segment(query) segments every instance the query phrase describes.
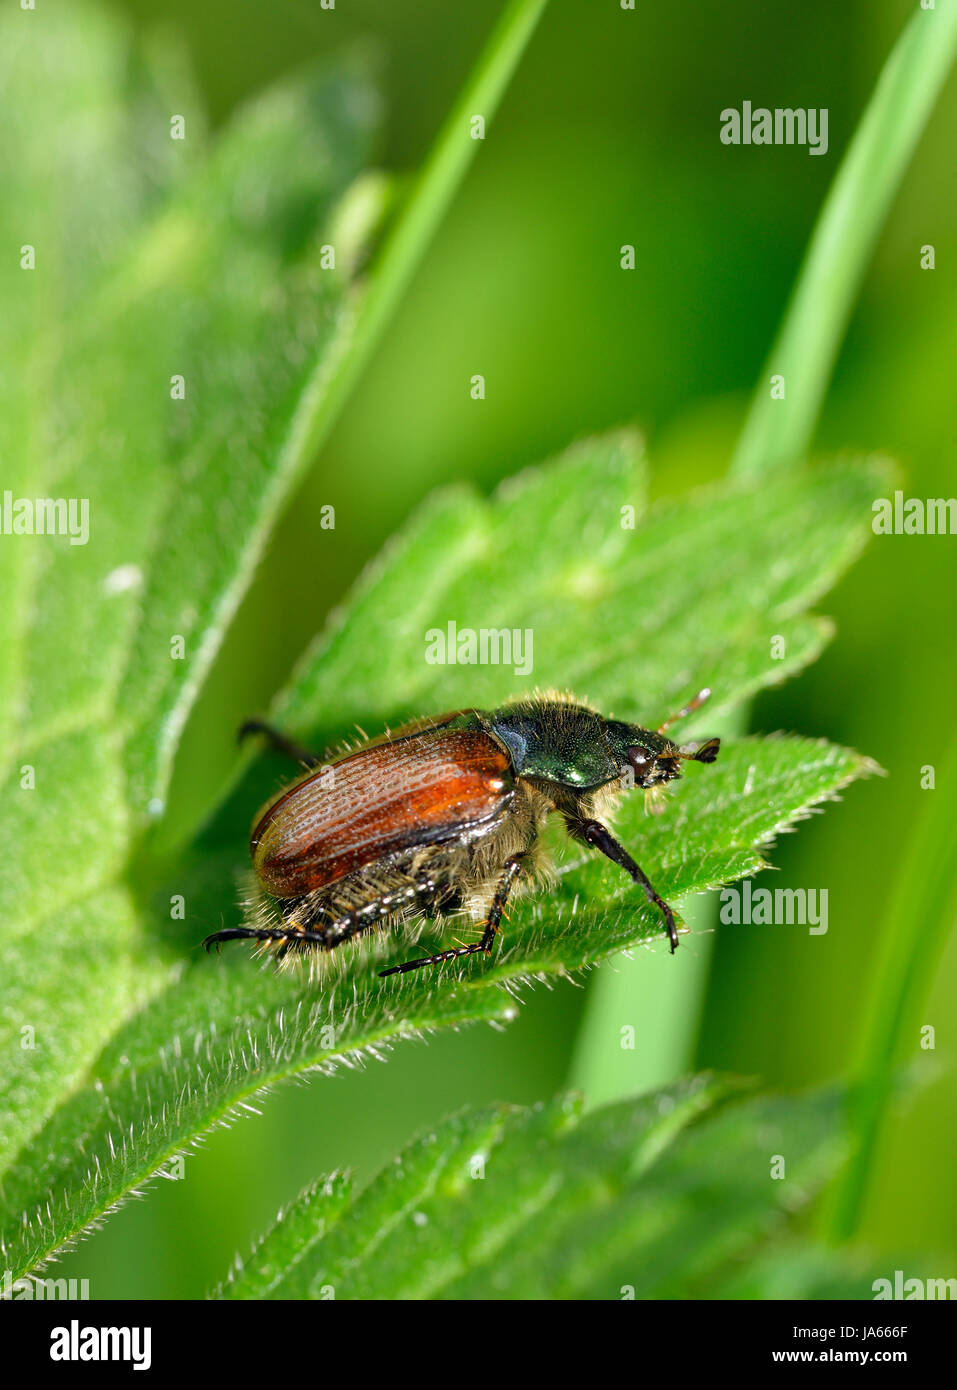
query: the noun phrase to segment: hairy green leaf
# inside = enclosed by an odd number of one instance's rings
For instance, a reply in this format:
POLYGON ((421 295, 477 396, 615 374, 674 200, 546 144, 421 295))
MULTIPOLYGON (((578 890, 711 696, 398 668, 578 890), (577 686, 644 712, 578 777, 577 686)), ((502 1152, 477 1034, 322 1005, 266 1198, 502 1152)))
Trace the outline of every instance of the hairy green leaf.
POLYGON ((419 1299, 597 1299, 703 1297, 742 1255, 752 1256, 812 1195, 833 1169, 842 1149, 841 1100, 832 1094, 795 1098, 734 1099, 734 1092, 704 1077, 585 1114, 574 1095, 531 1109, 500 1107, 455 1116, 410 1145, 362 1191, 354 1192, 346 1175, 336 1174, 309 1187, 278 1220, 245 1262, 239 1261, 215 1296, 232 1298, 419 1299))

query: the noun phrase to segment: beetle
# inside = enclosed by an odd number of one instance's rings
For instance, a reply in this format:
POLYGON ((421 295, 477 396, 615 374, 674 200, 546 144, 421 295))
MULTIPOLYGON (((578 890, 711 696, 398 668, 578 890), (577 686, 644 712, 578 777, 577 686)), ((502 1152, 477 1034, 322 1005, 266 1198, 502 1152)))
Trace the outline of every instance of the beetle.
POLYGON ((385 977, 479 953, 490 954, 509 895, 518 883, 525 889, 546 869, 537 843, 546 818, 557 813, 573 840, 598 850, 628 873, 662 914, 673 953, 679 943, 674 913, 603 821, 622 792, 633 785, 645 789, 654 811, 659 791, 681 776, 681 762, 714 763, 721 740, 679 746, 663 731, 698 708, 711 694, 706 688, 655 731, 609 718, 569 695, 554 691, 520 698, 492 711, 468 708, 412 723, 341 755, 329 766, 266 723, 249 721, 239 734, 258 733, 306 767, 302 776, 267 803, 254 822, 250 846, 254 874, 253 913, 248 925, 221 929, 205 939, 206 948, 237 939, 256 939, 282 959, 290 952, 329 952, 378 928, 420 917, 443 918, 466 911, 481 924, 480 939, 379 971, 385 977))

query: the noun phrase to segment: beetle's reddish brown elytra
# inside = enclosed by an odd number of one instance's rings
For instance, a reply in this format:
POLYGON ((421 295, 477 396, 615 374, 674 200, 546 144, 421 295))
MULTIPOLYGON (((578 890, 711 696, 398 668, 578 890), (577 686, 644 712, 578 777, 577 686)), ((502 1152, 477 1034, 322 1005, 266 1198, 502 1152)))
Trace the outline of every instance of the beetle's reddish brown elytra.
POLYGON ((252 827, 251 852, 256 884, 253 922, 207 937, 205 946, 237 939, 254 939, 283 958, 290 952, 329 952, 374 930, 414 919, 468 912, 480 925, 481 939, 382 970, 384 976, 491 950, 510 892, 531 884, 544 868, 537 846, 547 817, 559 814, 571 838, 598 850, 626 871, 662 913, 673 952, 679 943, 673 912, 603 821, 619 795, 634 785, 645 789, 655 810, 656 793, 681 775, 681 761, 714 762, 719 750, 719 739, 680 747, 663 735, 666 728, 699 707, 711 692, 706 689, 655 731, 610 719, 567 695, 547 694, 520 699, 491 712, 469 708, 415 723, 339 757, 328 766, 267 725, 251 722, 240 733, 259 732, 309 770, 265 807, 252 827))

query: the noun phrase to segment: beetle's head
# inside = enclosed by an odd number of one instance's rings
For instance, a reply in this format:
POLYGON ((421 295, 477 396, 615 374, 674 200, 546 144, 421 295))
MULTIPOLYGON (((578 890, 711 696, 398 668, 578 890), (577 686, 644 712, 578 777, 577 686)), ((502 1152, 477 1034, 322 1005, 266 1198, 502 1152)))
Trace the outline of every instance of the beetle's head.
POLYGON ((621 777, 633 779, 634 785, 653 791, 681 776, 681 761, 691 760, 703 763, 714 763, 720 748, 719 738, 711 738, 702 743, 678 745, 663 735, 665 728, 695 712, 710 697, 711 691, 706 686, 695 697, 653 731, 638 726, 609 721, 606 726, 606 735, 618 760, 621 777))
POLYGON ((636 785, 645 788, 672 781, 681 777, 681 761, 690 760, 705 763, 713 763, 718 755, 720 740, 715 738, 701 744, 677 745, 662 735, 635 728, 636 739, 627 746, 628 763, 632 770, 636 785))
POLYGON ((633 780, 634 785, 648 790, 675 780, 681 776, 681 763, 689 760, 705 763, 714 763, 719 751, 720 739, 714 738, 700 744, 678 745, 659 732, 644 729, 637 725, 609 722, 606 728, 606 735, 614 751, 622 777, 633 780))

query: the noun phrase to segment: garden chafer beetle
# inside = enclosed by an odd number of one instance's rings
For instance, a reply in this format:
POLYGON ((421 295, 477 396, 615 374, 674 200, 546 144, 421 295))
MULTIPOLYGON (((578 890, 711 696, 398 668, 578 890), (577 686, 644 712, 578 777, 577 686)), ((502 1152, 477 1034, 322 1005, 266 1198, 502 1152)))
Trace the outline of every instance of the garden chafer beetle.
POLYGON ((602 853, 628 873, 662 914, 673 952, 678 943, 674 913, 604 821, 620 795, 633 786, 645 789, 654 805, 658 791, 681 776, 682 761, 713 763, 719 752, 719 739, 681 746, 665 737, 664 729, 697 709, 711 693, 706 689, 656 730, 608 718, 570 695, 550 692, 517 699, 495 710, 463 709, 407 725, 342 755, 327 765, 266 724, 250 721, 240 733, 258 732, 306 766, 306 773, 267 804, 254 823, 250 845, 255 883, 248 924, 216 931, 204 945, 252 938, 283 958, 290 952, 329 952, 374 930, 416 919, 466 913, 481 925, 480 939, 381 970, 382 975, 403 973, 478 953, 490 953, 511 891, 533 884, 545 870, 538 840, 547 818, 558 814, 571 838, 602 853))

